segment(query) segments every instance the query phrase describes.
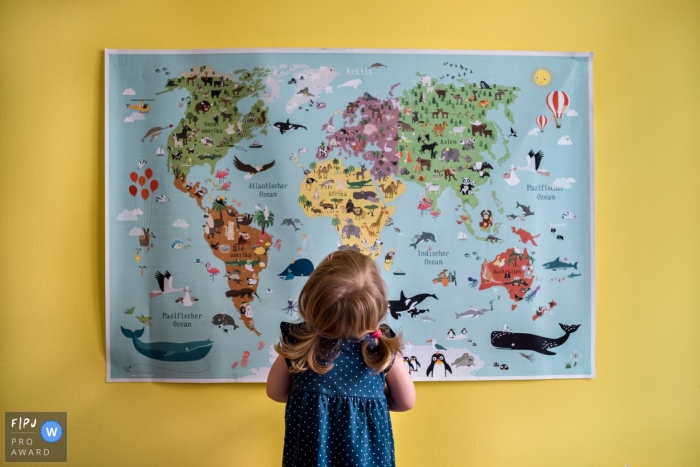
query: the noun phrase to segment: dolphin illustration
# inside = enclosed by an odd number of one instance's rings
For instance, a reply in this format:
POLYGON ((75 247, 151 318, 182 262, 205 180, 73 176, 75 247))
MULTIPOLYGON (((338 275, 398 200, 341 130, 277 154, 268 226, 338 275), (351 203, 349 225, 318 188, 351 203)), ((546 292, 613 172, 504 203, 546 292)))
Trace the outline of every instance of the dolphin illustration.
POLYGON ((566 325, 559 323, 560 327, 564 330, 565 335, 555 339, 524 333, 516 333, 501 331, 495 331, 491 333, 491 344, 495 347, 502 349, 519 350, 531 350, 546 355, 557 355, 547 349, 563 345, 568 339, 570 334, 576 331, 581 325, 566 325))
POLYGON ((414 238, 415 243, 411 243, 410 246, 414 247, 414 249, 415 249, 417 245, 423 242, 427 242, 429 240, 433 242, 437 242, 436 241, 434 234, 427 232, 423 232, 419 235, 416 235, 414 238))
POLYGON ((194 341, 181 343, 163 342, 144 343, 138 339, 143 335, 145 328, 134 331, 120 327, 124 336, 132 339, 134 346, 139 353, 145 356, 156 360, 177 362, 194 361, 204 358, 209 352, 213 346, 213 342, 208 339, 205 341, 194 341))

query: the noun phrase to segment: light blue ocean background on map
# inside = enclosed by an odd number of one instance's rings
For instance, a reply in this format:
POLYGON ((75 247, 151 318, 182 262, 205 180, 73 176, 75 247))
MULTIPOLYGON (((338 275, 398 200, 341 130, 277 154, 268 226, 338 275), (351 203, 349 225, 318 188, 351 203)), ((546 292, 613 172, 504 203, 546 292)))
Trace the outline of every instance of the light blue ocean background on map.
MULTIPOLYGON (((491 179, 479 188, 477 209, 465 208, 479 237, 489 235, 477 227, 481 209, 493 210, 503 244, 492 244, 469 237, 458 241, 458 234, 466 229, 455 221, 462 212, 462 201, 452 190, 444 190, 436 204, 441 214, 436 220, 416 209, 424 190, 416 183, 407 183, 407 192, 387 204, 398 206, 391 225, 382 231, 383 250, 377 260, 393 301, 404 291, 407 296, 423 293, 437 294, 438 300, 428 299, 418 308, 429 308, 430 322, 403 314, 398 321, 388 316, 388 323, 414 345, 425 345, 430 338, 448 347, 463 347, 486 363, 471 375, 477 379, 591 376, 593 345, 591 176, 589 58, 552 56, 355 53, 328 53, 204 54, 111 54, 108 63, 108 267, 109 376, 113 379, 226 380, 252 376, 270 365, 270 346, 279 339, 279 322, 299 318, 285 311, 289 300, 295 303, 306 278, 283 281, 278 276, 290 262, 305 256, 315 265, 337 247, 340 236, 327 217, 310 219, 297 202, 305 174, 289 156, 303 146, 310 150, 298 159, 305 168, 313 161, 316 147, 327 138, 321 128, 332 116, 335 128, 343 126, 342 115, 333 115, 365 92, 385 100, 394 84, 393 97, 400 97, 419 82, 419 74, 460 86, 450 62, 474 70, 465 80, 521 88, 510 107, 514 120, 511 124, 501 107, 489 111, 484 120, 495 123, 502 131, 491 149, 500 159, 508 148, 511 157, 500 166, 483 153, 494 166, 491 179), (252 303, 258 336, 244 327, 226 293, 225 265, 214 256, 203 235, 204 216, 194 201, 174 187, 167 166, 168 129, 153 141, 140 141, 151 127, 177 125, 189 109, 180 106, 187 94, 184 89, 164 93, 166 81, 203 64, 219 72, 297 64, 332 67, 341 74, 332 82, 332 93, 315 97, 326 104, 325 110, 307 106, 288 115, 284 105, 297 91, 286 82, 292 75, 280 76, 281 97, 269 106, 267 135, 255 134, 217 160, 216 169, 231 168, 232 191, 219 193, 242 203, 241 212, 254 213, 256 205, 268 206, 276 221, 267 231, 283 242, 280 251, 269 249, 267 266, 259 276, 258 297, 252 303), (540 289, 532 302, 519 302, 515 310, 504 288, 482 290, 469 287, 469 277, 479 280, 481 263, 516 245, 533 255, 540 289), (564 335, 558 323, 582 325, 552 357, 535 353, 534 362, 521 357, 518 352, 493 348, 490 343, 491 332, 505 329, 555 338, 564 335), (131 340, 122 335, 120 327, 135 330, 145 328, 141 342, 185 342, 212 339, 213 348, 205 360, 179 363, 154 361, 137 353, 131 340), (252 178, 251 183, 279 182, 290 184, 274 198, 262 198, 232 165, 234 155, 248 163, 276 161, 275 167, 252 178), (129 175, 144 160, 160 185, 147 201, 129 195, 129 175), (174 287, 188 287, 198 300, 191 308, 175 302, 182 292, 149 298, 148 293, 158 288, 154 273, 170 271, 174 287), (549 177, 517 170, 521 184, 510 188, 501 176, 512 166, 525 166, 528 150, 544 152, 542 167, 552 173, 549 177), (568 92, 575 116, 563 116, 557 129, 544 98, 555 89, 568 92), (576 180, 568 190, 547 192, 527 190, 569 176, 576 180), (225 333, 210 321, 218 312, 232 315, 241 328, 225 333), (201 313, 201 319, 175 320, 192 322, 192 327, 176 328, 162 313, 201 313), (155 235, 149 252, 130 233, 136 227, 148 226, 155 235), (124 121, 135 112, 125 106, 148 98, 151 109, 142 120, 124 121), (441 265, 426 265, 418 253, 428 248, 448 252, 441 265), (475 319, 454 317, 471 306, 488 308, 493 299, 493 310, 475 319), (446 287, 431 281, 443 268, 456 273, 457 282, 446 287), (520 243, 511 226, 537 234, 537 247, 520 243), (270 124, 288 120, 308 127, 282 135, 270 124), (577 269, 550 271, 542 268, 542 264, 556 259, 577 264, 577 269), (424 231, 433 233, 438 242, 409 247, 413 236, 424 231), (529 206, 536 215, 510 221, 504 215, 521 213, 515 202, 529 206), (532 75, 545 68, 553 79, 549 86, 536 86, 532 75), (448 329, 458 332, 465 327, 472 342, 446 340, 448 329), (534 309, 555 299, 558 306, 533 322, 534 309), (117 221, 122 210, 142 209, 138 221, 117 221), (397 250, 391 272, 384 272, 384 255, 392 246, 397 250), (298 232, 279 223, 286 218, 298 218, 304 224, 298 232), (350 74, 378 62, 387 65, 367 75, 350 74), (549 123, 543 132, 535 132, 537 115, 548 115, 549 123), (363 80, 358 89, 337 86, 354 78, 363 80), (205 269, 207 261, 222 272, 212 279, 205 269), (250 352, 247 367, 231 365, 242 360, 243 352, 250 352), (135 319, 142 315, 152 317, 149 327, 135 319), (171 247, 176 239, 190 247, 178 250, 171 247), (248 149, 253 140, 261 141, 263 149, 248 149), (537 195, 554 194, 555 200, 537 200, 537 195), (188 224, 187 229, 172 226, 180 218, 188 224), (576 214, 574 220, 561 219, 564 211, 576 214), (572 145, 558 144, 563 136, 569 136, 572 145), (166 203, 155 202, 161 194, 171 199, 166 203), (167 152, 163 157, 155 155, 160 146, 167 152), (507 372, 493 365, 507 363, 507 372), (573 272, 582 276, 560 280, 573 272), (399 267, 406 276, 391 274, 399 267), (518 137, 508 137, 512 126, 518 137), (135 95, 122 94, 129 87, 135 95), (140 247, 140 263, 134 260, 140 247), (123 313, 135 306, 133 315, 123 313)), ((187 181, 201 181, 214 176, 208 165, 192 169, 187 181)), ((358 167, 359 161, 335 150, 330 155, 358 167)), ((250 98, 238 102, 239 113, 246 113, 255 100, 250 98)))

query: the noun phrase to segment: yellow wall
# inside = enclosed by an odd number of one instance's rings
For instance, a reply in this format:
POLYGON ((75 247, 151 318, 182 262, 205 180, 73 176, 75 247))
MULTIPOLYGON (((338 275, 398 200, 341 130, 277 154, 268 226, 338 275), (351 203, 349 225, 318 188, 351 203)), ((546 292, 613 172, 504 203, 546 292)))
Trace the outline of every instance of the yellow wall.
POLYGON ((266 1, 1 0, 0 5, 0 371, 0 411, 67 411, 69 420, 69 465, 121 466, 134 465, 205 466, 280 465, 282 451, 284 406, 266 399, 263 385, 105 384, 104 207, 104 65, 103 48, 320 47, 594 51, 597 308, 597 379, 587 380, 418 384, 418 403, 414 411, 393 416, 399 465, 408 466, 696 466, 700 465, 700 273, 700 152, 697 148, 700 122, 700 5, 697 1, 612 0, 517 2, 503 1, 266 1))

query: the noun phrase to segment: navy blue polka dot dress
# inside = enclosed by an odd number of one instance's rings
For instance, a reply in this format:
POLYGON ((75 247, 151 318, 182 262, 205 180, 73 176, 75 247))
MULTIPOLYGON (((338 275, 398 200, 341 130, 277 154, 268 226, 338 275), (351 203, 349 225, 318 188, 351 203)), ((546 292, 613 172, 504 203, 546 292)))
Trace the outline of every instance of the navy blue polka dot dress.
MULTIPOLYGON (((387 402, 384 392, 386 370, 378 374, 366 365, 361 354, 362 343, 367 338, 374 344, 374 338, 369 335, 358 341, 343 340, 339 347, 340 354, 333 360, 334 366, 330 371, 322 375, 309 370, 299 373, 292 373, 293 386, 287 401, 285 419, 285 440, 283 458, 283 467, 300 467, 304 466, 323 467, 366 466, 395 467, 393 433, 387 402)), ((290 326, 304 325, 282 322, 281 327, 282 339, 290 339, 290 326)))

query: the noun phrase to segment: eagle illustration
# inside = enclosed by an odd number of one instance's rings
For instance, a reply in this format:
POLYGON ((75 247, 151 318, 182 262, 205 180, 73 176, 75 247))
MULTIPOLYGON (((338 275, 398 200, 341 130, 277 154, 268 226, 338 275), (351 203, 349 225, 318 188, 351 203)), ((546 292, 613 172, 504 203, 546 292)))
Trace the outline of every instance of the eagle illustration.
POLYGON ((253 177, 256 173, 262 172, 270 168, 275 165, 275 160, 267 164, 260 166, 256 167, 246 164, 241 161, 236 157, 234 157, 234 165, 237 170, 248 173, 244 177, 245 179, 249 179, 253 177))

